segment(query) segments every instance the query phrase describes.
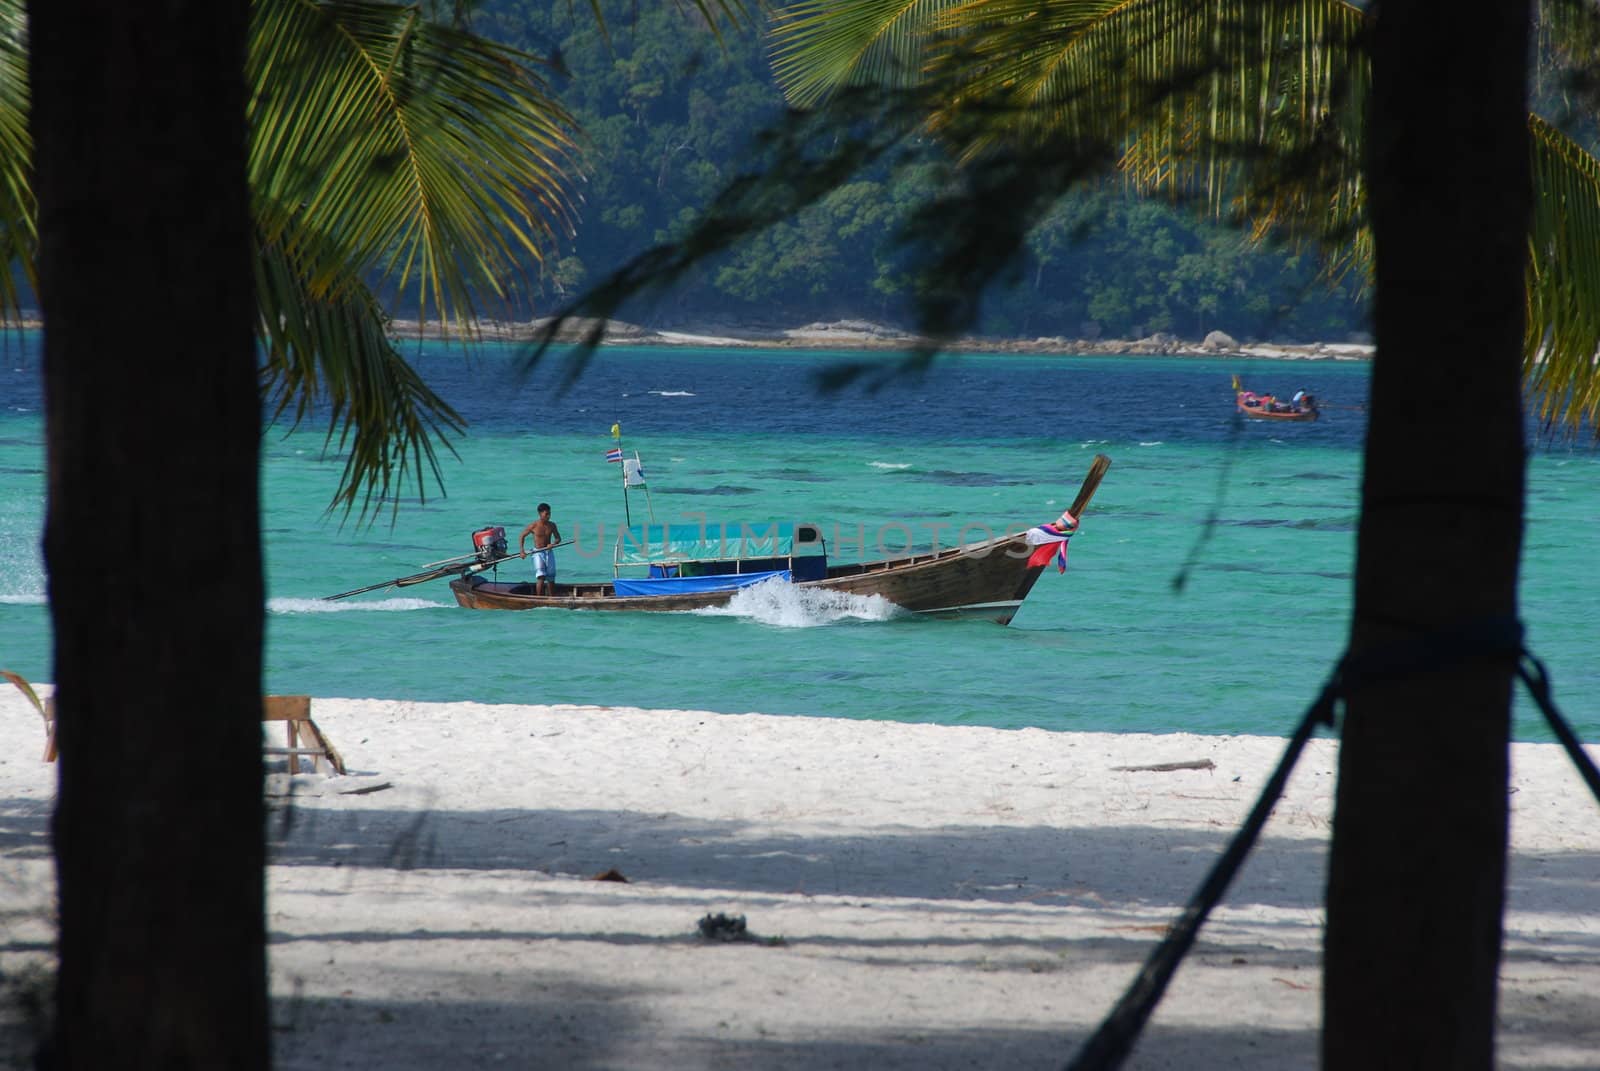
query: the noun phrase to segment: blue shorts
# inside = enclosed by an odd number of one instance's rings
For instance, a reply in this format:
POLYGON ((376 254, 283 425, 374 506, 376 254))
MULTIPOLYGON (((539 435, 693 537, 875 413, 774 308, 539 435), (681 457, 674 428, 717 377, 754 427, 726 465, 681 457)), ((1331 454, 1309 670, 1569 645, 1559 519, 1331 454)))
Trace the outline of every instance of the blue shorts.
POLYGON ((535 578, 549 580, 553 582, 556 577, 556 569, 553 549, 534 550, 531 555, 535 578))

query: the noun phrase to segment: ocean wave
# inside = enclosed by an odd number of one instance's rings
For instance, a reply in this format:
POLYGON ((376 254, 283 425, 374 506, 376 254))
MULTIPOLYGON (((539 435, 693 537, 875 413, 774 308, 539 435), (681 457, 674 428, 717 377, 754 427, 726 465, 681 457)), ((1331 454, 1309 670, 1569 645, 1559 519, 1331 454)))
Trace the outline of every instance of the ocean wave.
POLYGON ((49 601, 44 593, 12 593, 10 594, 0 594, 0 604, 11 605, 44 605, 49 601))
POLYGON ((913 467, 912 463, 896 463, 877 461, 867 463, 872 467, 883 470, 900 470, 909 469, 913 467))
POLYGON ((865 596, 812 588, 802 588, 780 580, 768 580, 737 591, 726 606, 690 611, 701 616, 728 616, 749 618, 763 624, 788 628, 816 627, 843 620, 882 621, 905 614, 902 609, 879 595, 865 596))
POLYGON ((453 604, 415 598, 391 598, 361 601, 330 601, 319 598, 300 598, 285 597, 269 599, 267 607, 269 613, 284 614, 346 612, 398 612, 449 607, 453 604))
POLYGON ((660 391, 654 390, 646 393, 662 397, 695 397, 695 392, 677 390, 675 391, 660 391))

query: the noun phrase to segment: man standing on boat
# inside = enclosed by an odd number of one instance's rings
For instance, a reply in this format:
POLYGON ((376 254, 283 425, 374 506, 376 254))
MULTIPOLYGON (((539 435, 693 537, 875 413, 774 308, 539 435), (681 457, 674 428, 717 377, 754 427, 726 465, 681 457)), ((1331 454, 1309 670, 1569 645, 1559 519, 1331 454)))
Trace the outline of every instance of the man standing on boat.
POLYGON ((550 518, 551 508, 548 503, 540 503, 537 508, 538 519, 531 523, 522 531, 519 543, 520 554, 525 559, 529 554, 526 543, 531 534, 534 538, 535 547, 533 554, 536 595, 553 595, 556 572, 553 547, 561 541, 559 530, 550 518))

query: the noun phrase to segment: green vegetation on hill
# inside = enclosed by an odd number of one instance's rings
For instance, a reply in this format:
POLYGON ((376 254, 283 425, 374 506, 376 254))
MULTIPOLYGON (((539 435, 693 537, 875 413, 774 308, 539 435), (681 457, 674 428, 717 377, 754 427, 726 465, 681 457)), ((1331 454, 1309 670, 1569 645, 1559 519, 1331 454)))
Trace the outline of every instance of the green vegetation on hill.
MULTIPOLYGON (((783 104, 754 31, 714 37, 692 7, 605 0, 609 37, 601 31, 588 4, 556 0, 488 0, 471 14, 474 30, 559 63, 567 74, 556 80, 560 98, 581 125, 591 144, 577 232, 548 258, 536 310, 542 314, 655 243, 677 236, 716 191, 739 175, 762 129, 782 115, 783 104)), ((1166 204, 1138 200, 1111 184, 1073 191, 1036 230, 1010 281, 985 298, 982 330, 993 335, 1135 338, 1162 331, 1194 339, 1219 329, 1242 339, 1343 339, 1365 328, 1367 313, 1357 278, 1331 285, 1320 276, 1314 255, 1250 245, 1246 234, 1166 204)), ((919 196, 941 179, 933 162, 872 172, 691 275, 662 301, 629 317, 664 326, 736 321, 782 324, 849 317, 904 322, 911 276, 893 236, 919 196)))

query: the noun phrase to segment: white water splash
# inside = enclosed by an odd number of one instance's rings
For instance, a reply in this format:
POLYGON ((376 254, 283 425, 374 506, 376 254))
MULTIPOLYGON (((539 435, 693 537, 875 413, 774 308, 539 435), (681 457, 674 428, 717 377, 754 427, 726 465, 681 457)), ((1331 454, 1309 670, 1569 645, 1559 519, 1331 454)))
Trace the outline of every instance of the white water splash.
POLYGON ((879 595, 865 596, 826 590, 799 587, 781 580, 768 580, 737 591, 727 605, 694 611, 699 615, 747 617, 763 624, 788 628, 815 627, 842 620, 881 621, 905 614, 902 609, 879 595))
POLYGON ((0 594, 0 604, 11 605, 45 605, 48 600, 44 594, 36 594, 25 593, 21 594, 0 594))
POLYGON ((671 391, 650 391, 647 393, 662 397, 695 397, 695 392, 677 390, 671 391))
POLYGON ((913 467, 912 463, 894 463, 877 461, 868 462, 871 467, 883 470, 905 470, 913 467))
POLYGON ((416 598, 390 598, 370 600, 355 599, 332 601, 314 598, 286 598, 270 598, 267 608, 270 613, 286 614, 307 613, 356 612, 398 612, 449 607, 451 604, 416 598))

